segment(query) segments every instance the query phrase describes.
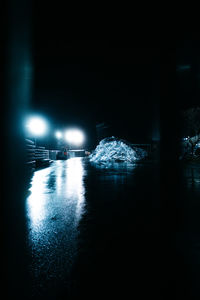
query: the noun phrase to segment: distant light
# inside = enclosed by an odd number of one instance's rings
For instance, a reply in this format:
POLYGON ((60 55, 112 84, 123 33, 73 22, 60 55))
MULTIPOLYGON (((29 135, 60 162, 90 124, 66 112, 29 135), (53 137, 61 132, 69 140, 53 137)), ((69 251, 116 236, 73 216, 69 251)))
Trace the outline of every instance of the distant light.
POLYGON ((63 135, 62 132, 58 131, 57 132, 56 130, 55 135, 57 139, 61 139, 63 135))
POLYGON ((185 141, 189 140, 190 139, 189 135, 188 137, 183 137, 182 140, 185 141))
POLYGON ((26 127, 29 132, 30 133, 36 136, 40 136, 44 135, 47 130, 47 125, 44 119, 40 117, 32 117, 27 120, 26 127))
POLYGON ((187 71, 191 69, 191 65, 181 65, 177 66, 176 70, 181 72, 182 71, 187 71))
POLYGON ((68 143, 78 146, 82 144, 84 140, 84 136, 83 132, 77 129, 70 129, 65 132, 65 139, 68 143))

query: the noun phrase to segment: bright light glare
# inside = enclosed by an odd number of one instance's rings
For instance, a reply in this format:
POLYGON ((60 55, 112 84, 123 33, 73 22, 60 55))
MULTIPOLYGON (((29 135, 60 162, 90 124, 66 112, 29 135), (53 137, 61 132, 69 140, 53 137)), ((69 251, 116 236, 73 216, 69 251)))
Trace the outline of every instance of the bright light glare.
POLYGON ((29 119, 28 120, 26 126, 28 130, 31 134, 39 136, 45 134, 46 130, 47 130, 47 126, 45 120, 39 117, 33 117, 29 119))
POLYGON ((65 140, 69 143, 77 146, 82 144, 84 140, 84 136, 83 132, 77 129, 70 129, 65 132, 65 140))
POLYGON ((62 137, 62 132, 58 131, 57 132, 56 130, 55 135, 57 139, 61 139, 62 137))

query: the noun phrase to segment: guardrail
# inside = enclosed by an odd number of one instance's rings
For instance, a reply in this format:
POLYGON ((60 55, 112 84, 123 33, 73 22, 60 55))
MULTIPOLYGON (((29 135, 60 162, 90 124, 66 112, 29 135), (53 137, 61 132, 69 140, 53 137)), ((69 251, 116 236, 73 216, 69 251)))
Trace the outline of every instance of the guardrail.
POLYGON ((26 164, 30 170, 34 170, 36 166, 35 153, 35 147, 36 149, 34 142, 28 139, 25 140, 26 144, 26 156, 25 160, 26 164))
POLYGON ((45 147, 36 147, 34 142, 28 139, 26 139, 26 158, 25 160, 26 164, 31 171, 35 171, 34 170, 39 167, 44 167, 49 165, 52 161, 49 154, 50 151, 45 149, 45 147))

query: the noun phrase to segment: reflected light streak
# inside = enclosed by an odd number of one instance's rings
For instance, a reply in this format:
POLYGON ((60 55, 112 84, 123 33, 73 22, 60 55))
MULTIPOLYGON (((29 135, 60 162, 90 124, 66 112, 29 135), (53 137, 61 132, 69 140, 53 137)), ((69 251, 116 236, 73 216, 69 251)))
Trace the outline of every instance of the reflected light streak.
POLYGON ((31 193, 27 200, 27 214, 29 221, 29 225, 33 235, 36 234, 42 235, 45 231, 50 233, 52 224, 51 220, 55 218, 60 221, 56 223, 56 231, 63 228, 64 224, 70 224, 70 226, 77 226, 83 213, 85 198, 85 189, 83 179, 85 173, 82 158, 72 158, 66 161, 56 161, 51 167, 38 171, 34 173, 30 190, 31 193))
POLYGON ((56 190, 58 195, 60 195, 62 193, 63 179, 63 165, 62 163, 64 162, 60 161, 57 161, 56 164, 57 165, 56 168, 55 172, 56 180, 56 190))
POLYGON ((66 161, 67 164, 66 175, 67 176, 66 181, 66 194, 70 201, 76 201, 76 210, 77 218, 79 219, 83 213, 85 197, 84 198, 85 192, 85 190, 83 182, 84 172, 83 166, 81 158, 72 158, 66 161))
POLYGON ((34 277, 39 283, 44 276, 48 280, 57 280, 61 273, 66 275, 66 270, 70 269, 75 255, 77 251, 78 225, 83 213, 83 209, 85 200, 84 196, 85 192, 83 177, 85 172, 82 158, 77 157, 64 161, 54 161, 51 166, 45 169, 35 172, 31 183, 32 185, 30 189, 31 194, 27 199, 26 205, 27 213, 27 236, 32 258, 32 269, 34 273, 34 277))
POLYGON ((46 212, 45 206, 46 204, 46 199, 45 195, 48 191, 47 184, 50 172, 50 168, 42 170, 35 172, 35 173, 32 180, 32 185, 30 189, 31 194, 28 198, 28 215, 31 221, 33 227, 38 227, 43 219, 44 219, 46 212))

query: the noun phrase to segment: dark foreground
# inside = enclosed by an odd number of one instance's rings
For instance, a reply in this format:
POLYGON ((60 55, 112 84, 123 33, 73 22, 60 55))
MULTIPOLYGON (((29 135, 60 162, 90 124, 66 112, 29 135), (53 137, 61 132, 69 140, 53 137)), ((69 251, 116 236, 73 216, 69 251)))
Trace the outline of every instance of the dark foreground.
MULTIPOLYGON (((168 232, 163 224, 167 222, 167 210, 163 213, 163 192, 160 187, 160 170, 158 165, 149 163, 134 165, 116 164, 108 168, 99 168, 90 165, 86 158, 73 158, 66 161, 56 161, 48 168, 36 171, 32 177, 29 191, 25 201, 26 236, 25 259, 21 258, 20 265, 28 271, 23 279, 21 295, 25 299, 80 299, 86 296, 86 299, 115 299, 118 295, 123 299, 143 299, 147 298, 162 299, 169 299, 170 294, 178 300, 186 296, 192 299, 199 299, 200 293, 199 285, 200 275, 199 263, 200 259, 200 168, 193 166, 182 166, 181 171, 181 179, 176 193, 177 199, 175 207, 179 213, 177 219, 178 223, 173 232, 168 232)), ((21 273, 15 270, 15 274, 21 273)))
POLYGON ((81 297, 85 295, 90 298, 105 297, 113 297, 120 294, 124 299, 131 293, 133 297, 139 290, 141 297, 146 290, 158 292, 159 268, 160 237, 159 222, 159 179, 158 168, 151 165, 139 165, 135 166, 120 164, 116 164, 109 168, 97 168, 90 166, 87 160, 82 158, 75 158, 64 161, 57 161, 49 168, 38 171, 34 174, 27 203, 28 237, 30 251, 32 255, 30 267, 32 279, 32 292, 35 297, 42 297, 63 299, 61 297, 81 297))

